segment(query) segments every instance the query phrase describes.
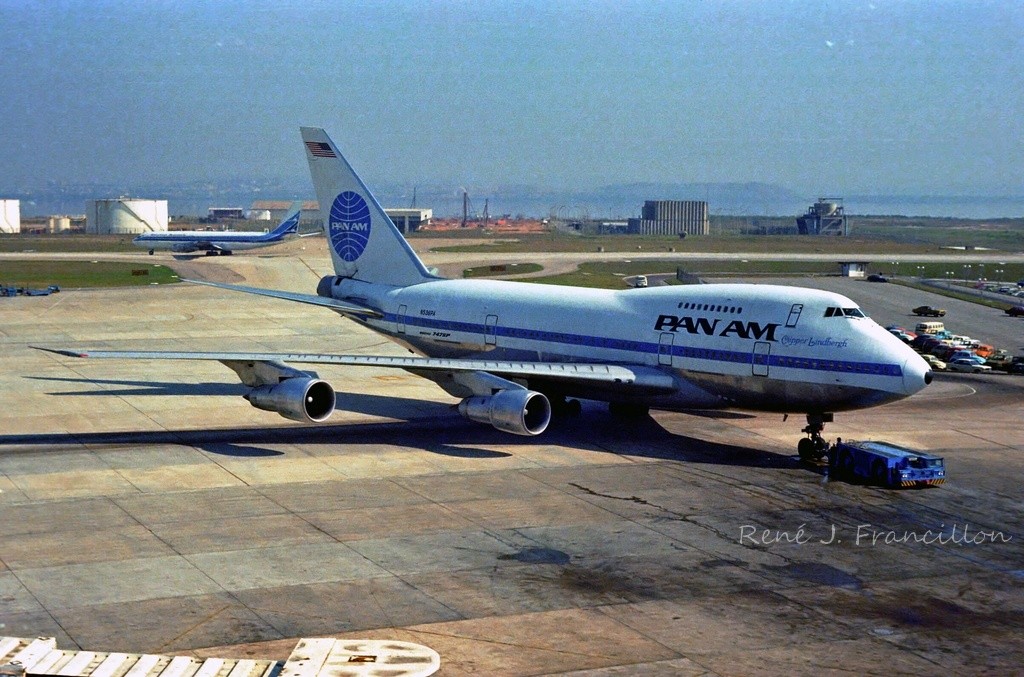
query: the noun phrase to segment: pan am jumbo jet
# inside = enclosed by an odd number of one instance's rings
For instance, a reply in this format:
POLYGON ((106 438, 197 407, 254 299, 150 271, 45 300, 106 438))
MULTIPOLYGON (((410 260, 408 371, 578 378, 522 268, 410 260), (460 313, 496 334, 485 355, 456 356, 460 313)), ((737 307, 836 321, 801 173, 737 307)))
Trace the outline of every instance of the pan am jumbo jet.
POLYGON ((808 422, 797 450, 804 459, 821 456, 829 446, 820 433, 836 411, 866 408, 905 398, 923 389, 933 376, 923 359, 865 315, 852 300, 838 294, 803 288, 746 284, 716 284, 610 291, 502 281, 442 279, 430 274, 322 128, 303 128, 301 132, 316 192, 326 220, 327 240, 336 275, 321 278, 316 296, 222 284, 213 286, 325 307, 385 335, 417 355, 404 357, 354 355, 103 351, 52 351, 66 356, 95 358, 217 360, 234 370, 251 391, 245 397, 254 406, 297 421, 322 422, 335 409, 335 391, 315 374, 288 366, 285 362, 400 368, 429 379, 460 400, 458 409, 465 417, 517 435, 538 435, 548 427, 553 410, 579 410, 578 398, 609 402, 612 412, 637 413, 652 407, 677 410, 723 408, 805 414, 808 422))
POLYGON ((262 233, 235 231, 181 231, 144 233, 133 239, 133 244, 149 251, 151 256, 156 249, 169 250, 176 253, 191 253, 203 251, 207 255, 231 255, 233 251, 260 248, 280 243, 290 236, 297 234, 301 209, 301 202, 295 202, 284 218, 271 232, 262 233))

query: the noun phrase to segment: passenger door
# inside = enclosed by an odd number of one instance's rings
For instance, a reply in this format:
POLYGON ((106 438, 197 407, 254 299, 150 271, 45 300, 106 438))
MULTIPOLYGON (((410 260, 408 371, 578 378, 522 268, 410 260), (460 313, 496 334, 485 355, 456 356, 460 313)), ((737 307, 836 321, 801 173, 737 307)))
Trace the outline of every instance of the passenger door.
POLYGON ((672 357, 674 338, 674 334, 668 332, 664 332, 660 334, 658 354, 658 361, 659 365, 672 366, 672 357))
POLYGON ((752 374, 755 376, 762 376, 767 377, 769 374, 769 368, 771 344, 768 342, 763 342, 759 341, 754 344, 752 359, 752 374))
POLYGON ((498 316, 494 315, 487 315, 485 322, 485 345, 496 346, 496 327, 498 320, 498 316))

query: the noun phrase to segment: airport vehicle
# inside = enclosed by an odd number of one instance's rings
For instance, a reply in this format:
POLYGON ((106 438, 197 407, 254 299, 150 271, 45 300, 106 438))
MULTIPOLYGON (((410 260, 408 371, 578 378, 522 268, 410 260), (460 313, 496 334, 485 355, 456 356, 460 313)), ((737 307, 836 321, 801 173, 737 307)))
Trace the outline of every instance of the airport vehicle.
POLYGON ((18 287, 0 286, 0 297, 12 297, 21 295, 28 296, 47 296, 53 293, 59 293, 61 288, 57 285, 50 285, 46 288, 38 289, 34 289, 22 287, 18 287))
POLYGON ((51 294, 60 292, 60 287, 57 285, 49 285, 48 287, 40 289, 25 289, 23 293, 27 296, 47 296, 51 294))
POLYGON ((919 306, 910 311, 915 315, 922 316, 941 317, 945 316, 947 310, 932 307, 932 306, 925 305, 923 306, 919 306))
POLYGON ((927 362, 932 369, 936 371, 942 371, 946 369, 946 363, 937 357, 930 354, 922 355, 923 359, 927 362))
POLYGON ((958 358, 947 363, 947 369, 950 371, 968 373, 989 373, 993 370, 991 366, 984 364, 979 364, 970 359, 964 358, 958 358))
POLYGON ((254 406, 297 421, 322 422, 336 407, 334 388, 311 372, 302 371, 286 363, 328 364, 403 369, 431 380, 460 401, 458 409, 464 417, 513 434, 538 435, 548 427, 553 411, 570 414, 580 409, 578 398, 607 402, 613 414, 643 415, 651 408, 684 410, 723 408, 805 414, 807 423, 797 451, 804 457, 824 456, 829 445, 820 434, 835 412, 871 407, 912 396, 932 381, 932 372, 924 360, 864 314, 855 302, 839 294, 806 288, 750 284, 663 286, 613 291, 481 279, 445 279, 431 275, 323 129, 301 129, 314 186, 326 219, 327 242, 335 273, 321 278, 315 295, 206 282, 209 286, 318 306, 346 316, 410 349, 411 356, 276 353, 50 350, 62 355, 82 358, 216 360, 231 368, 250 389, 245 398, 254 406))
POLYGON ((940 486, 945 480, 944 458, 887 442, 879 441, 838 441, 829 451, 829 468, 831 477, 871 481, 886 487, 940 486))
POLYGON ((289 237, 297 234, 302 202, 296 202, 291 207, 284 219, 271 231, 264 233, 233 231, 177 231, 144 233, 131 240, 137 246, 148 250, 151 256, 156 250, 169 250, 175 253, 188 253, 203 252, 207 255, 230 255, 236 250, 245 250, 266 247, 283 242, 289 237))
POLYGON ((944 323, 931 321, 929 322, 922 322, 917 324, 914 330, 916 334, 929 334, 933 336, 945 331, 944 323))
POLYGON ((1024 316, 1024 305, 1016 305, 1018 306, 1013 306, 1005 310, 1006 314, 1012 317, 1020 317, 1024 316))
POLYGON ((866 281, 870 282, 879 283, 887 283, 890 281, 882 275, 878 274, 872 274, 867 276, 866 281))

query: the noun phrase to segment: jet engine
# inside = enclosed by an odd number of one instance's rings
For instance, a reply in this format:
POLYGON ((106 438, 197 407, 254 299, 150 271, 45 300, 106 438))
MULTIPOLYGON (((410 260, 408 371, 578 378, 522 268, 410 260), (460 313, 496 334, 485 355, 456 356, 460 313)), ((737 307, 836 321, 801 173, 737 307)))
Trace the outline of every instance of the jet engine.
POLYGON ((335 408, 335 392, 331 385, 317 378, 288 378, 276 384, 257 386, 244 396, 255 408, 278 413, 284 417, 294 421, 319 423, 329 418, 335 408))
POLYGON ((473 421, 488 424, 501 431, 522 435, 538 435, 545 430, 551 420, 551 405, 546 396, 540 393, 523 389, 509 389, 500 391, 490 396, 475 396, 464 399, 459 405, 459 413, 473 421))

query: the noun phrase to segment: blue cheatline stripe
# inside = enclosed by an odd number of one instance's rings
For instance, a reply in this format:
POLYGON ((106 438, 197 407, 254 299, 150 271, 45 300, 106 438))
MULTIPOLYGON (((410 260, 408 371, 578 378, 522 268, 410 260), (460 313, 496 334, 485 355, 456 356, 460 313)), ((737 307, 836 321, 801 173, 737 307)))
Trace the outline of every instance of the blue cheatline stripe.
POLYGON ((269 233, 255 234, 245 237, 222 237, 217 233, 212 230, 210 236, 182 235, 155 235, 151 234, 144 237, 139 236, 137 239, 147 242, 211 242, 216 241, 234 244, 275 241, 283 239, 284 233, 269 233))
MULTIPOLYGON (((756 364, 770 367, 903 377, 900 365, 879 363, 801 357, 773 354, 769 356, 755 355, 750 351, 736 351, 673 345, 671 353, 675 357, 741 364, 756 364)), ((658 354, 662 348, 658 343, 623 339, 501 326, 488 328, 495 336, 632 352, 639 353, 658 354)), ((420 317, 404 316, 404 324, 410 326, 464 333, 485 334, 485 325, 475 323, 451 321, 420 317)), ((383 320, 389 322, 399 322, 400 316, 393 313, 385 313, 383 320)))

